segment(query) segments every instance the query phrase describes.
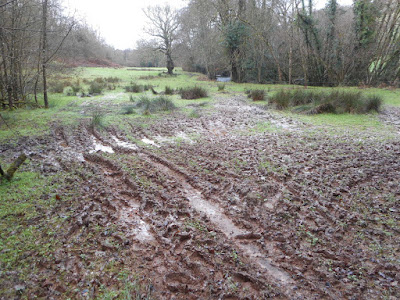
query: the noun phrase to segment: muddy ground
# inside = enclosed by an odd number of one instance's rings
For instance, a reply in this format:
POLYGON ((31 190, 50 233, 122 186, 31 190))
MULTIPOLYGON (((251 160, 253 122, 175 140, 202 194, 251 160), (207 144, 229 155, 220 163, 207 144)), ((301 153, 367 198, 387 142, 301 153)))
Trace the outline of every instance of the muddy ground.
MULTIPOLYGON (((55 121, 52 137, 27 138, 16 144, 2 145, 2 154, 11 160, 21 149, 28 153, 31 161, 25 168, 40 169, 43 175, 53 176, 63 172, 71 175, 63 180, 63 188, 58 191, 57 197, 73 192, 74 197, 59 203, 53 211, 42 213, 66 216, 56 232, 61 246, 50 256, 31 261, 32 275, 22 280, 17 271, 9 273, 3 283, 10 286, 10 293, 2 298, 17 297, 59 299, 121 298, 128 293, 140 299, 396 299, 400 296, 399 232, 400 228, 400 135, 386 140, 377 133, 356 133, 351 130, 335 133, 326 128, 313 126, 258 106, 250 105, 242 95, 222 98, 207 106, 192 106, 197 117, 191 117, 179 110, 156 118, 140 118, 125 120, 126 129, 110 126, 101 130, 92 128, 86 120, 76 127, 60 127, 55 121), (23 287, 19 293, 13 294, 16 284, 23 287)), ((397 129, 399 112, 393 108, 382 115, 382 120, 397 129)))

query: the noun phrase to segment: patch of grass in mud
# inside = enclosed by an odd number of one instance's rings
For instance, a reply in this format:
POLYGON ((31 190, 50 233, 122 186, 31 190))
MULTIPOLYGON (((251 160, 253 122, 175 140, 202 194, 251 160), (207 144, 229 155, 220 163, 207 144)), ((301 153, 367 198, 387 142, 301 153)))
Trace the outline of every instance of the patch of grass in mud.
POLYGON ((286 115, 293 119, 297 119, 305 123, 305 132, 308 134, 314 131, 317 133, 323 132, 330 135, 349 134, 358 135, 360 138, 373 135, 378 138, 384 140, 390 140, 396 138, 395 132, 392 126, 382 123, 379 119, 378 115, 362 115, 344 114, 340 115, 334 114, 325 114, 309 116, 290 113, 286 114, 286 115))
POLYGON ((100 300, 104 300, 125 299, 123 300, 132 299, 149 300, 156 299, 152 297, 152 285, 150 284, 144 286, 140 282, 139 278, 136 274, 132 274, 132 270, 125 270, 120 272, 117 279, 119 284, 119 289, 111 289, 104 286, 100 286, 100 295, 97 296, 96 299, 100 300))
POLYGON ((18 172, 15 178, 10 182, 0 182, 0 267, 2 274, 0 281, 1 295, 8 297, 14 296, 15 291, 8 285, 17 283, 25 284, 31 275, 36 273, 34 263, 41 259, 51 259, 54 249, 60 246, 56 233, 59 228, 62 221, 58 214, 46 215, 46 211, 51 211, 62 199, 56 200, 56 192, 59 185, 53 177, 43 177, 39 173, 27 172, 18 172))
POLYGON ((274 132, 280 132, 282 129, 279 127, 269 122, 259 122, 253 127, 249 128, 248 132, 251 134, 252 133, 257 133, 274 132))

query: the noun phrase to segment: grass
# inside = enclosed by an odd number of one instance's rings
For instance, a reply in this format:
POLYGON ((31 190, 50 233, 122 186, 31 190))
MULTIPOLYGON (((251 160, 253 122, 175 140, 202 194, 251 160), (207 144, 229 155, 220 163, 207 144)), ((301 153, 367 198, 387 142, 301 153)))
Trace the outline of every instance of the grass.
MULTIPOLYGON (((57 189, 59 188, 59 183, 53 176, 43 177, 39 173, 19 171, 11 182, 1 181, 0 183, 0 268, 3 273, 0 286, 5 287, 4 282, 12 279, 3 272, 12 271, 18 273, 18 279, 22 281, 27 280, 29 275, 34 267, 34 262, 41 259, 45 260, 50 259, 54 250, 61 245, 56 235, 57 227, 62 221, 57 214, 53 214, 46 217, 44 214, 47 210, 51 210, 58 205, 60 201, 66 201, 67 198, 56 200, 57 189)), ((0 294, 7 297, 12 296, 13 290, 0 290, 0 294)))
MULTIPOLYGON (((371 111, 379 112, 383 102, 382 97, 375 95, 365 95, 360 92, 334 90, 328 93, 317 91, 308 91, 299 89, 294 91, 282 90, 278 91, 274 96, 269 99, 269 104, 274 106, 278 109, 287 109, 294 106, 294 112, 300 112, 308 114, 335 113, 341 114, 346 113, 359 114, 373 112, 371 111)), ((250 94, 254 99, 253 95, 250 94)))
POLYGON ((162 111, 171 111, 176 109, 176 107, 173 102, 169 98, 164 96, 160 96, 155 98, 152 98, 147 96, 143 96, 139 98, 139 99, 136 103, 135 107, 141 109, 144 114, 147 114, 162 111))
MULTIPOLYGON (((186 74, 180 69, 176 70, 177 77, 159 77, 158 73, 166 70, 162 68, 148 69, 144 71, 141 67, 132 72, 130 68, 79 68, 62 78, 73 85, 79 86, 83 89, 88 89, 88 83, 101 77, 105 81, 118 81, 118 85, 114 91, 105 90, 105 96, 98 96, 90 98, 79 98, 75 96, 68 96, 58 93, 50 93, 50 110, 28 108, 16 110, 12 112, 1 112, 2 116, 6 118, 11 130, 0 120, 0 141, 4 142, 22 136, 42 136, 50 133, 53 121, 61 125, 69 125, 78 124, 80 120, 92 117, 92 113, 86 109, 82 109, 80 105, 85 102, 92 110, 97 106, 97 102, 108 103, 116 106, 118 105, 125 106, 129 104, 129 95, 121 95, 124 91, 123 86, 128 85, 133 81, 140 85, 146 85, 150 82, 140 78, 147 78, 151 76, 151 83, 158 91, 167 87, 174 90, 196 86, 206 89, 210 95, 208 99, 192 100, 191 103, 214 102, 214 95, 218 94, 217 90, 219 82, 197 81, 197 77, 186 74), (114 95, 116 96, 111 100, 101 100, 114 95)), ((226 94, 219 93, 219 97, 231 97, 232 94, 241 93, 246 90, 268 90, 269 96, 273 96, 279 91, 283 89, 290 91, 297 90, 304 90, 304 87, 285 85, 265 85, 229 82, 224 83, 226 94)), ((366 95, 376 95, 382 97, 384 106, 400 106, 400 90, 376 89, 363 89, 362 92, 366 95)), ((321 118, 327 120, 329 124, 334 123, 338 125, 345 123, 358 122, 360 118, 354 115, 346 115, 342 118, 337 118, 313 116, 312 122, 320 122, 321 118)), ((187 101, 174 94, 170 99, 176 107, 185 109, 187 101)), ((327 92, 337 89, 329 88, 309 87, 306 91, 327 92)), ((340 88, 341 91, 348 91, 355 92, 360 91, 358 87, 340 88)), ((110 106, 110 110, 114 110, 116 116, 121 114, 121 107, 110 106)), ((121 122, 113 117, 106 117, 111 122, 121 122)), ((130 114, 125 117, 138 117, 134 114, 130 114)), ((39 102, 43 105, 43 101, 39 98, 39 102)), ((362 120, 369 120, 368 116, 362 120)))
POLYGON ((196 86, 193 87, 185 88, 180 89, 179 93, 180 93, 182 99, 191 100, 197 99, 204 98, 208 97, 208 93, 206 89, 202 87, 196 86))

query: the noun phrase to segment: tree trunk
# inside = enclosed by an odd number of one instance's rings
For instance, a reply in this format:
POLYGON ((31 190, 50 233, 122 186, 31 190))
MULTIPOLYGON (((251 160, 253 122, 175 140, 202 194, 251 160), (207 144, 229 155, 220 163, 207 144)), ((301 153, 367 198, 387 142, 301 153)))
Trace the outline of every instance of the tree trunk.
POLYGON ((28 157, 24 154, 21 154, 10 166, 7 171, 8 172, 4 172, 0 165, 0 174, 4 177, 9 181, 13 178, 14 174, 17 170, 24 162, 27 158, 28 157))
POLYGON ((46 67, 47 61, 47 54, 46 56, 47 48, 47 18, 48 0, 43 0, 43 22, 42 26, 43 36, 43 42, 42 55, 43 53, 42 62, 42 66, 43 84, 43 88, 44 102, 45 108, 49 108, 48 98, 47 89, 46 67))

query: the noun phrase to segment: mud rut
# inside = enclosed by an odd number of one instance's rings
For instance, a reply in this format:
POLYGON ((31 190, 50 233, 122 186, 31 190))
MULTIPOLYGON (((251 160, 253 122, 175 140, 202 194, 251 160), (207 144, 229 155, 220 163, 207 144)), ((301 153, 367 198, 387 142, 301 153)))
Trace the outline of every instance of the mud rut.
MULTIPOLYGON (((179 125, 174 117, 164 121, 165 129, 161 126, 150 132, 131 124, 133 135, 153 145, 153 149, 131 143, 115 129, 106 134, 97 132, 84 127, 80 128, 84 133, 78 148, 68 141, 70 140, 62 130, 58 135, 59 139, 66 151, 79 159, 83 156, 86 162, 99 169, 113 195, 117 195, 111 205, 117 217, 117 223, 131 241, 132 254, 138 259, 138 267, 143 269, 145 274, 153 279, 156 293, 160 298, 171 299, 196 299, 200 298, 245 299, 277 298, 298 299, 342 299, 343 294, 327 289, 324 282, 317 283, 318 272, 308 272, 299 277, 287 268, 281 268, 280 258, 289 255, 274 243, 268 243, 264 238, 265 225, 257 219, 238 220, 233 212, 220 205, 219 198, 233 191, 232 184, 218 185, 211 182, 203 182, 192 172, 186 172, 182 166, 171 161, 162 154, 163 146, 160 136, 171 135, 169 125, 174 122, 174 133, 183 133, 188 128, 187 134, 199 134, 204 141, 211 144, 231 142, 240 131, 255 125, 261 120, 267 120, 284 130, 295 132, 298 125, 294 121, 273 115, 259 108, 246 105, 240 97, 215 104, 219 118, 205 117, 195 120, 186 120, 179 125), (154 186, 147 192, 132 178, 132 174, 104 155, 100 151, 124 155, 129 170, 139 170, 154 186), (188 220, 201 220, 200 234, 186 227, 188 220), (226 287, 220 282, 232 278, 240 284, 244 291, 238 293, 236 285, 226 287), (208 245, 203 248, 199 247, 199 242, 208 245), (226 254, 219 257, 219 253, 226 254)), ((292 184, 287 184, 284 178, 271 175, 270 179, 275 190, 264 205, 264 213, 273 212, 285 193, 290 193, 296 197, 302 197, 301 188, 292 184)), ((325 206, 317 201, 314 206, 327 222, 334 225, 334 217, 329 214, 325 206)), ((227 170, 224 176, 238 181, 238 176, 227 170)), ((313 199, 318 199, 319 195, 311 193, 313 199)), ((313 172, 311 167, 306 172, 313 172)), ((188 150, 196 152, 193 147, 188 150)), ((211 155, 208 160, 214 161, 211 155)))

